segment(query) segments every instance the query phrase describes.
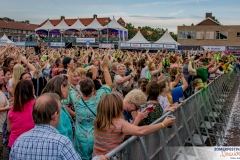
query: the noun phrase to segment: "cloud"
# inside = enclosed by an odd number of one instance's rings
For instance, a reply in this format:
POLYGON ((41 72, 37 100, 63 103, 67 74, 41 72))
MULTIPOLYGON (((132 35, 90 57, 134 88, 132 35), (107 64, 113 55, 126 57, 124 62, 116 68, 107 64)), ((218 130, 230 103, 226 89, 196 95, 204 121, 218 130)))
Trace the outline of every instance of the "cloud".
MULTIPOLYGON (((176 5, 190 3, 196 3, 196 1, 190 0, 179 0, 175 1, 165 1, 159 2, 143 3, 138 3, 130 5, 130 7, 144 7, 154 5, 164 5, 162 4, 176 5)), ((197 3, 205 1, 210 1, 208 0, 198 0, 197 3)))
POLYGON ((169 15, 172 16, 177 15, 184 12, 184 10, 178 10, 180 11, 170 13, 169 15))
POLYGON ((138 18, 143 18, 156 19, 160 19, 164 20, 171 19, 176 19, 176 17, 169 17, 165 16, 167 17, 163 16, 154 16, 140 15, 129 15, 129 17, 138 18))

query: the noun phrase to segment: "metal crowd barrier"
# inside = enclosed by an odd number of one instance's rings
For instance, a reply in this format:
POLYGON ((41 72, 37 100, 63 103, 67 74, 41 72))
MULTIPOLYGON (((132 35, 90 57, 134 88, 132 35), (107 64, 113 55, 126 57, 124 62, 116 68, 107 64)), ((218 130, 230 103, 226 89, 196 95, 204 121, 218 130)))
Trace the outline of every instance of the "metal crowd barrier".
POLYGON ((132 136, 106 155, 112 160, 159 160, 186 159, 191 159, 184 147, 185 146, 218 146, 223 143, 223 139, 233 104, 236 93, 239 86, 238 73, 233 72, 231 75, 225 74, 218 77, 205 88, 194 94, 185 101, 185 104, 180 104, 177 110, 173 113, 168 112, 151 124, 155 124, 161 122, 165 119, 167 115, 172 114, 176 117, 176 122, 172 128, 165 128, 154 133, 142 137, 132 136))

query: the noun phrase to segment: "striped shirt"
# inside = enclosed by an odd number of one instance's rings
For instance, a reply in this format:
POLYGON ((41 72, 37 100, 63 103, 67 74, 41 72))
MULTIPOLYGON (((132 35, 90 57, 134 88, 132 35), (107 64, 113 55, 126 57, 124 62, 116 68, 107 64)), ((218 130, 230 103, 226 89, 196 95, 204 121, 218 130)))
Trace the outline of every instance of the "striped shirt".
POLYGON ((126 134, 122 133, 122 126, 125 121, 124 119, 118 118, 119 119, 115 119, 111 122, 114 124, 109 127, 111 128, 106 128, 101 132, 95 133, 94 145, 93 150, 93 156, 105 155, 105 154, 109 152, 113 149, 120 145, 124 140, 125 135, 126 134))

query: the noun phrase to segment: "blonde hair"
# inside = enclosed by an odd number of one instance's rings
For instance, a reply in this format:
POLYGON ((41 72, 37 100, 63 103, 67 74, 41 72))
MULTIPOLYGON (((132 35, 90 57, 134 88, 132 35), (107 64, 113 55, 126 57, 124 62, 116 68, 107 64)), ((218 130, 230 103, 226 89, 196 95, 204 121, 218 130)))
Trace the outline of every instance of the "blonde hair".
POLYGON ((21 74, 23 74, 25 71, 24 67, 20 64, 18 63, 14 65, 13 70, 12 85, 13 92, 15 90, 16 86, 19 81, 21 74))
POLYGON ((80 77, 82 75, 86 75, 87 71, 86 69, 80 67, 76 69, 78 70, 80 77))
POLYGON ((36 71, 34 73, 34 78, 36 79, 41 77, 42 75, 42 70, 41 66, 37 63, 33 63, 31 64, 35 67, 36 71))
POLYGON ((123 114, 122 116, 123 110, 123 103, 120 97, 116 94, 105 94, 101 99, 98 104, 97 111, 97 116, 94 122, 94 129, 95 133, 104 131, 104 129, 110 128, 113 123, 112 124, 113 119, 118 118, 123 118, 123 114))
POLYGON ((130 91, 125 97, 123 101, 128 103, 131 102, 138 106, 139 106, 146 103, 147 98, 146 97, 144 93, 139 89, 134 89, 130 91))
POLYGON ((126 66, 124 64, 120 64, 117 66, 117 70, 121 67, 123 67, 126 71, 126 66))

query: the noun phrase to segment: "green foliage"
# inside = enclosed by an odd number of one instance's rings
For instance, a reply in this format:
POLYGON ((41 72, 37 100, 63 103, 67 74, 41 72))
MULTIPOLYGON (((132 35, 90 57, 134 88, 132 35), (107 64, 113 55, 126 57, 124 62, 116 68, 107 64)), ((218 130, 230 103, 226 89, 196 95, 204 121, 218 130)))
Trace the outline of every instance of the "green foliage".
POLYGON ((177 41, 178 35, 173 33, 171 34, 173 35, 171 35, 174 40, 177 41))
POLYGON ((126 29, 128 29, 128 39, 130 39, 134 37, 136 35, 137 31, 131 23, 126 23, 126 29))
MULTIPOLYGON (((142 34, 148 41, 153 42, 154 42, 160 39, 162 36, 167 30, 168 29, 158 28, 153 28, 149 26, 145 26, 140 29, 140 30, 142 34)), ((132 39, 136 34, 138 30, 139 29, 137 29, 130 23, 126 23, 126 29, 128 29, 128 39, 132 39)), ((177 36, 178 35, 174 34, 172 35, 173 39, 177 40, 177 36)))

